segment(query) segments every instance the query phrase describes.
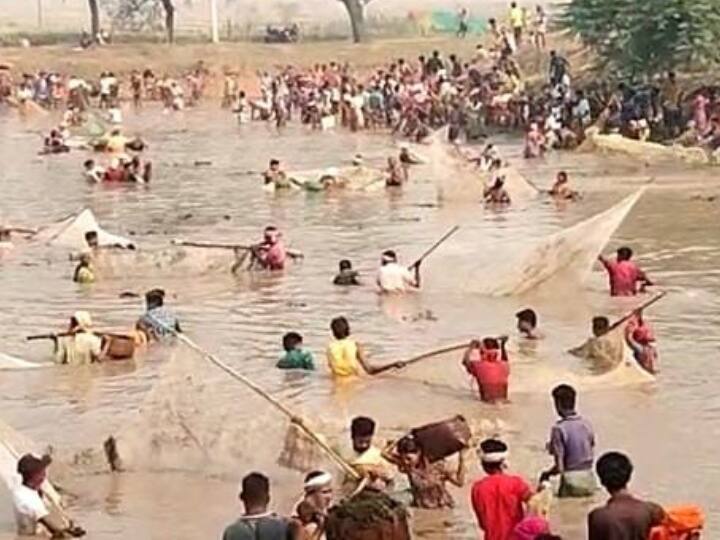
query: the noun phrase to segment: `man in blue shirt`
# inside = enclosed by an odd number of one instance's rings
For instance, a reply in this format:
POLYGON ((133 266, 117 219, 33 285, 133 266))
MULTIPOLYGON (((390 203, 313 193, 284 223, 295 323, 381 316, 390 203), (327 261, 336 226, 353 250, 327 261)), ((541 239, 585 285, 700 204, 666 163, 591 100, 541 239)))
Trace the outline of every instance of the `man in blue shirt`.
POLYGON ((255 472, 247 475, 242 480, 240 497, 246 511, 237 521, 226 528, 223 535, 222 540, 290 540, 294 537, 289 521, 268 511, 270 499, 269 479, 262 474, 255 472))
POLYGON ((159 341, 182 331, 178 320, 164 305, 165 290, 160 289, 154 289, 146 293, 146 313, 138 320, 138 328, 142 330, 147 335, 149 340, 154 340, 159 341))
POLYGON ((570 385, 562 384, 553 389, 552 394, 556 410, 561 419, 551 428, 550 440, 547 446, 549 453, 554 457, 554 464, 552 468, 542 474, 540 479, 541 483, 548 480, 553 476, 560 475, 559 497, 588 497, 593 495, 597 486, 593 470, 595 438, 592 426, 576 412, 576 391, 570 385))

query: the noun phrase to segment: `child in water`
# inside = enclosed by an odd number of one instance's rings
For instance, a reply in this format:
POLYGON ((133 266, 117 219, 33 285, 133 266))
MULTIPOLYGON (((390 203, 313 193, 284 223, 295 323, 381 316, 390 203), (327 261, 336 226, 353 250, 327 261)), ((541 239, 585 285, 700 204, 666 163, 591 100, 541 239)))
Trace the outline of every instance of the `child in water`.
POLYGON ((658 354, 655 345, 655 338, 652 329, 644 320, 641 311, 638 311, 628 324, 625 331, 626 342, 633 352, 634 357, 638 364, 651 374, 657 374, 657 364, 658 354))
POLYGON ((302 347, 303 343, 303 339, 301 335, 295 332, 289 332, 283 338, 283 347, 285 352, 275 366, 280 369, 300 369, 310 371, 315 370, 314 361, 312 353, 302 347))

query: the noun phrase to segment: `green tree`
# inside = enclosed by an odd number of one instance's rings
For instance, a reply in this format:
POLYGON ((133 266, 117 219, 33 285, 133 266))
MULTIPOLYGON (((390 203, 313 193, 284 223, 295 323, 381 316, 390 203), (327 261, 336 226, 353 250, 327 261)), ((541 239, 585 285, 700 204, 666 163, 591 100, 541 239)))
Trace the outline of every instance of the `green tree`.
POLYGON ((668 69, 686 68, 698 63, 717 62, 720 58, 720 0, 572 0, 562 6, 558 20, 560 27, 578 35, 583 42, 597 52, 603 67, 611 68, 624 76, 653 75, 668 69))

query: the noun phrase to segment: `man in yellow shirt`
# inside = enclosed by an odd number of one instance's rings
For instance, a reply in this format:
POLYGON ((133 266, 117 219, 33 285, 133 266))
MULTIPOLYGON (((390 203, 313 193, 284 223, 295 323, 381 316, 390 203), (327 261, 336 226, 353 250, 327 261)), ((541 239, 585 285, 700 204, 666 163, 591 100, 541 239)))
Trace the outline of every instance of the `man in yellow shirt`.
POLYGON ((404 367, 403 362, 397 362, 383 367, 374 367, 367 363, 362 347, 352 338, 349 323, 345 317, 337 317, 331 321, 331 330, 334 338, 329 345, 327 351, 328 366, 332 374, 336 377, 346 377, 359 376, 364 372, 370 375, 378 374, 389 369, 404 367))
POLYGON ((511 26, 513 31, 516 44, 518 47, 521 45, 523 29, 525 23, 525 19, 522 8, 518 7, 517 2, 512 2, 511 4, 509 16, 511 26))

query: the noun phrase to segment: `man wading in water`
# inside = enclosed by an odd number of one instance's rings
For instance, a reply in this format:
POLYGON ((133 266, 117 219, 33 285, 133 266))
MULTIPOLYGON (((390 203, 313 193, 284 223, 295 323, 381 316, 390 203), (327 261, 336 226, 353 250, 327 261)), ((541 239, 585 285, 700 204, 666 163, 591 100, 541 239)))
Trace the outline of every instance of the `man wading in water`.
POLYGON ((554 458, 555 462, 553 467, 540 476, 540 485, 554 476, 560 475, 559 497, 591 497, 596 489, 596 482, 592 469, 594 457, 595 438, 593 430, 590 424, 576 412, 576 391, 571 386, 563 384, 558 386, 552 391, 552 395, 556 411, 561 418, 552 428, 549 441, 547 447, 549 452, 554 458))
POLYGON ((605 268, 609 277, 611 296, 635 296, 638 292, 638 284, 640 285, 639 291, 644 292, 646 287, 654 285, 651 281, 635 262, 631 261, 633 254, 632 248, 626 247, 622 247, 617 250, 617 255, 615 261, 610 260, 601 255, 598 258, 605 268))
POLYGON ((381 266, 378 272, 377 279, 377 284, 381 293, 403 293, 415 289, 419 289, 421 283, 420 270, 421 263, 419 262, 409 268, 399 265, 395 251, 391 250, 387 250, 383 252, 381 259, 381 266))

